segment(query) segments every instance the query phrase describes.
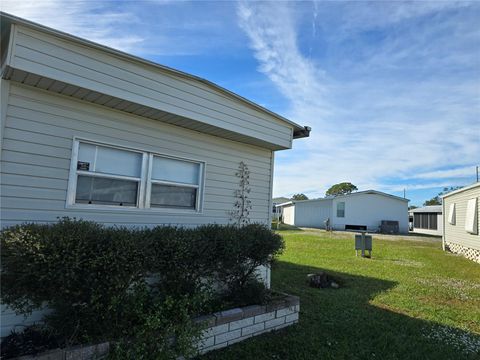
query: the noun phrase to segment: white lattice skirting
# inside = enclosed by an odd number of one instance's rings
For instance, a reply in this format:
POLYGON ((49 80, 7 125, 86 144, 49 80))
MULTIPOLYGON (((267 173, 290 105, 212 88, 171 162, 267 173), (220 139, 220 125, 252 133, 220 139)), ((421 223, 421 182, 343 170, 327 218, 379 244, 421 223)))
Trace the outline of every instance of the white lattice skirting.
POLYGON ((460 254, 471 260, 476 261, 474 262, 480 263, 480 250, 478 250, 466 247, 462 245, 454 243, 446 242, 445 245, 446 249, 454 253, 460 254))

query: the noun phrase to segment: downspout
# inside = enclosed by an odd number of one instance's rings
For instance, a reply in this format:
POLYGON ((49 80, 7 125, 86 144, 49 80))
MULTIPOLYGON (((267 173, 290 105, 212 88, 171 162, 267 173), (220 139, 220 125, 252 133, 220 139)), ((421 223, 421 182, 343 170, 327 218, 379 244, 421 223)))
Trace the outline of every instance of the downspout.
POLYGON ((445 242, 445 222, 446 224, 445 217, 445 200, 443 197, 442 202, 442 247, 443 251, 446 251, 445 242))
MULTIPOLYGON (((273 187, 274 165, 274 161, 275 155, 274 151, 271 151, 271 156, 270 169, 271 173, 270 180, 269 203, 268 214, 268 225, 267 225, 270 229, 272 222, 273 200, 273 187)), ((265 280, 265 284, 268 289, 270 289, 271 283, 271 267, 269 263, 265 268, 266 277, 265 280)))
POLYGON ((309 137, 311 131, 311 127, 307 126, 305 126, 302 128, 294 130, 293 135, 293 139, 298 139, 302 138, 309 137))

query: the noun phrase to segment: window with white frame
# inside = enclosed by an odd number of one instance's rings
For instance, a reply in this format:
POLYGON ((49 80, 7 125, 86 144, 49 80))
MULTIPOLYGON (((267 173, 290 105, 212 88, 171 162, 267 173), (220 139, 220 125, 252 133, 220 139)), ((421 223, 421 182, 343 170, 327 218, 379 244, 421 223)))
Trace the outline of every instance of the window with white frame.
POLYGON ((72 164, 69 193, 69 205, 90 206, 100 206, 163 209, 175 209, 197 211, 201 208, 201 188, 204 165, 202 162, 170 157, 139 150, 122 148, 103 144, 98 144, 85 141, 75 141, 72 164))
POLYGON ((151 160, 152 167, 150 181, 149 201, 150 207, 169 208, 195 209, 197 206, 198 195, 200 182, 200 164, 198 163, 184 161, 152 155, 151 160))
POLYGON ((337 205, 337 217, 345 218, 345 202, 338 202, 337 205))

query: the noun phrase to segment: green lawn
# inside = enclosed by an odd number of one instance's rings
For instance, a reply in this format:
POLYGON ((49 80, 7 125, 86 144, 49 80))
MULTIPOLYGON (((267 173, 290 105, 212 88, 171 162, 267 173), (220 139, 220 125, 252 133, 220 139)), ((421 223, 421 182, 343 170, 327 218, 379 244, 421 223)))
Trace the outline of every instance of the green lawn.
POLYGON ((446 359, 480 359, 480 265, 455 255, 443 252, 440 240, 429 238, 424 240, 393 237, 389 239, 374 238, 373 259, 355 257, 352 235, 338 233, 328 234, 323 231, 293 231, 280 231, 286 241, 286 251, 272 271, 272 284, 274 289, 301 296, 300 324, 279 331, 253 338, 226 349, 206 354, 205 359, 446 359), (306 274, 324 270, 336 277, 344 284, 340 289, 314 289, 307 286, 306 274))

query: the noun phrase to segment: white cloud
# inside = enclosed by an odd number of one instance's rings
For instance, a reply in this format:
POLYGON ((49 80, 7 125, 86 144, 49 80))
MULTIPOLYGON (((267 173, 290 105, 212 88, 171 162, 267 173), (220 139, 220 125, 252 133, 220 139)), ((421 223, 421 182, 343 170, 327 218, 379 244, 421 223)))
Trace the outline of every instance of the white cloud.
POLYGON ((280 89, 293 104, 297 108, 316 106, 318 112, 327 113, 326 104, 322 104, 325 87, 323 83, 324 73, 300 53, 296 40, 296 34, 293 30, 295 26, 287 3, 276 4, 265 2, 257 2, 254 9, 251 3, 240 2, 238 8, 239 24, 249 37, 257 59, 260 65, 259 70, 267 75, 280 89), (317 98, 312 98, 312 94, 316 94, 317 98))
MULTIPOLYGON (((478 77, 457 74, 451 70, 467 65, 478 73, 478 32, 470 21, 460 24, 457 19, 447 22, 434 20, 426 26, 414 28, 407 35, 396 29, 390 33, 388 41, 356 50, 372 52, 363 61, 349 62, 342 80, 336 79, 319 60, 314 61, 300 52, 295 8, 289 3, 259 3, 241 2, 238 7, 239 24, 248 36, 261 71, 278 87, 292 105, 287 116, 296 121, 313 127, 311 138, 294 143, 295 150, 277 154, 274 195, 288 195, 301 191, 313 196, 321 196, 330 185, 342 181, 351 181, 361 189, 374 188, 393 191, 439 187, 455 185, 460 178, 465 181, 466 170, 478 161, 480 150, 479 94, 478 77), (454 49, 447 59, 442 57, 446 49, 454 49), (464 170, 439 171, 453 166, 464 170)), ((364 2, 357 6, 346 6, 341 22, 342 38, 346 33, 384 26, 399 25, 402 21, 440 12, 458 5, 450 3, 375 3, 375 8, 364 2)), ((322 10, 323 3, 318 3, 318 21, 331 23, 322 10)), ((339 67, 346 64, 339 57, 339 67)))
POLYGON ((113 0, 0 0, 0 9, 8 13, 111 47, 127 52, 150 58, 201 55, 216 53, 221 54, 243 47, 243 43, 238 39, 244 36, 236 26, 232 26, 236 16, 233 6, 227 2, 195 2, 160 0, 125 1, 113 0))
POLYGON ((410 177, 410 178, 423 179, 440 179, 463 178, 472 178, 475 174, 475 168, 471 166, 466 166, 466 167, 444 170, 431 171, 427 172, 422 172, 410 177))
POLYGON ((0 10, 41 24, 50 27, 111 47, 126 51, 138 50, 143 41, 142 37, 132 33, 131 26, 141 26, 141 22, 130 13, 117 9, 110 9, 104 6, 101 1, 84 1, 74 0, 70 1, 58 0, 2 0, 0 3, 0 10))

